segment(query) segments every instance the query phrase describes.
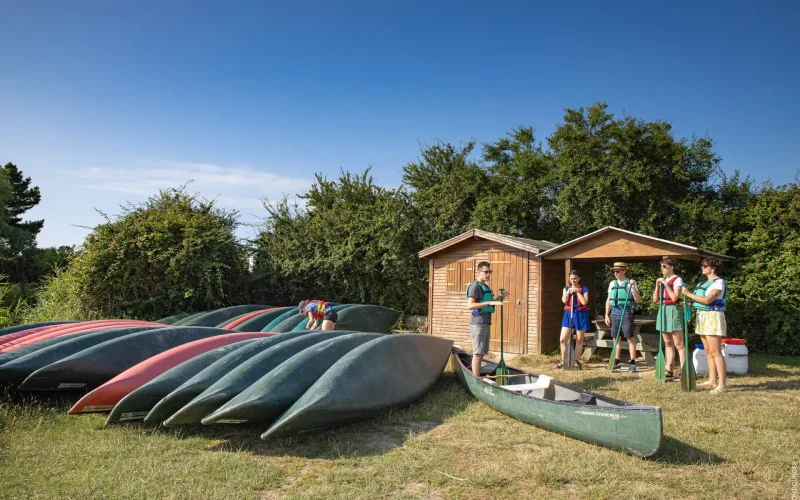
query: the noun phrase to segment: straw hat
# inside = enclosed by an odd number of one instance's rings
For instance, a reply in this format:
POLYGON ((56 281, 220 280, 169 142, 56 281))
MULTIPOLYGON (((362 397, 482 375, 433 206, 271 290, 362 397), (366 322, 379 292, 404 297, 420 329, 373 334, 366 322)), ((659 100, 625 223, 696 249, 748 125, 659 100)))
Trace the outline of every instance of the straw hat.
POLYGON ((628 265, 624 262, 615 262, 611 268, 611 270, 627 270, 629 269, 628 265))

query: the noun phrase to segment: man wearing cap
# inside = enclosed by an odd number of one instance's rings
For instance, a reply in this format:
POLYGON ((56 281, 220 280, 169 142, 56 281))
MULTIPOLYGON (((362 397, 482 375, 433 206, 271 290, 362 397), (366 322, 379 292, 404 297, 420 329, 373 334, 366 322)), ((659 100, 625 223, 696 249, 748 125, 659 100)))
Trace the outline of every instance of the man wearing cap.
POLYGON ((306 301, 300 301, 298 308, 300 312, 308 317, 308 321, 305 329, 312 330, 316 329, 318 320, 322 320, 321 330, 334 330, 336 322, 338 321, 338 313, 334 310, 332 305, 327 302, 319 300, 310 300, 306 301))
MULTIPOLYGON (((621 327, 622 333, 628 343, 630 357, 629 372, 636 372, 635 361, 636 357, 634 331, 634 319, 633 308, 637 302, 641 302, 641 297, 636 282, 626 278, 627 264, 623 262, 615 262, 611 269, 616 277, 610 282, 605 309, 605 324, 611 327, 611 336, 615 340, 621 327)), ((614 369, 620 369, 620 361, 621 349, 617 348, 614 369)))

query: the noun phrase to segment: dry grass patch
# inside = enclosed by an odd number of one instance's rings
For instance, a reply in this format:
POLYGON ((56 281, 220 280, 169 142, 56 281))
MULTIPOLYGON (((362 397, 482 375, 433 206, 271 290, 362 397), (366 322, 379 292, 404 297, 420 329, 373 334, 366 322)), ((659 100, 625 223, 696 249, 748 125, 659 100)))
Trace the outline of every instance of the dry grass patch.
POLYGON ((661 451, 647 461, 562 436, 516 421, 472 399, 457 383, 449 368, 433 390, 417 403, 368 421, 334 430, 263 442, 258 437, 265 426, 199 426, 170 429, 126 425, 104 428, 102 415, 67 416, 71 400, 4 397, 0 409, 0 497, 29 498, 340 498, 350 500, 382 498, 443 498, 452 499, 505 498, 786 498, 790 495, 791 465, 800 455, 800 359, 751 356, 751 376, 730 378, 731 392, 715 398, 706 391, 690 394, 681 392, 678 384, 658 384, 648 370, 636 375, 607 373, 596 364, 581 372, 553 371, 554 357, 518 356, 508 363, 554 377, 619 399, 663 406, 664 437, 661 451))

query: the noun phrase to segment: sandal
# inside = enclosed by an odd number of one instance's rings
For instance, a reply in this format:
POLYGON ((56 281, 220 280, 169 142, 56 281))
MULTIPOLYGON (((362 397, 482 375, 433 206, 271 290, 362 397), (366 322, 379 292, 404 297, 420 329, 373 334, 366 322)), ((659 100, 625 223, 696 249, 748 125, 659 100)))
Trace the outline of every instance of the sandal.
POLYGON ((672 371, 668 370, 666 370, 665 373, 665 381, 670 382, 668 381, 672 381, 674 379, 674 375, 672 371))
POLYGON ((715 384, 713 384, 709 381, 704 382, 699 384, 697 384, 697 386, 702 387, 713 387, 717 385, 715 384))
POLYGON ((554 365, 554 369, 559 369, 563 368, 563 362, 558 362, 558 363, 554 365))
POLYGON ((582 370, 583 368, 582 364, 577 360, 575 360, 574 363, 574 367, 578 369, 578 370, 582 370))
POLYGON ((727 392, 727 386, 723 386, 721 387, 717 387, 709 392, 711 393, 709 394, 718 394, 722 393, 727 392))

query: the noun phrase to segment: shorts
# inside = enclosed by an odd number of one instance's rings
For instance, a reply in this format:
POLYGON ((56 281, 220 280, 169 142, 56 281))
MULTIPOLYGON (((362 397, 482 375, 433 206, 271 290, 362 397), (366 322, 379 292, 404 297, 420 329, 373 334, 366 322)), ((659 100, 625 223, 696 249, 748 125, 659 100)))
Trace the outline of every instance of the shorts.
MULTIPOLYGON (((672 305, 664 305, 664 323, 663 332, 668 332, 683 331, 683 317, 684 311, 682 306, 672 305)), ((657 331, 662 331, 662 318, 661 309, 660 307, 657 315, 655 327, 657 331)))
POLYGON ((625 339, 629 339, 634 337, 634 315, 631 313, 627 313, 623 316, 617 315, 610 315, 611 325, 611 334, 612 338, 616 338, 619 328, 621 317, 622 319, 622 333, 625 339))
POLYGON ((491 325, 469 325, 470 329, 472 344, 472 348, 473 354, 479 355, 488 354, 491 328, 491 325))
MULTIPOLYGON (((572 327, 578 331, 588 331, 590 326, 588 310, 582 311, 574 311, 572 318, 572 327)), ((564 313, 561 326, 565 328, 570 328, 570 311, 564 311, 564 313)))
POLYGON ((326 309, 323 316, 323 320, 332 321, 330 322, 336 323, 338 320, 338 313, 332 308, 328 309, 326 309))
POLYGON ((699 335, 704 335, 725 337, 727 329, 726 320, 724 311, 708 311, 698 310, 697 313, 696 320, 695 333, 699 335))

